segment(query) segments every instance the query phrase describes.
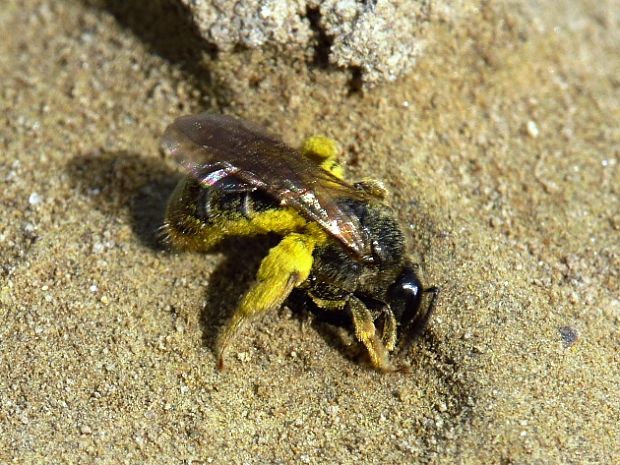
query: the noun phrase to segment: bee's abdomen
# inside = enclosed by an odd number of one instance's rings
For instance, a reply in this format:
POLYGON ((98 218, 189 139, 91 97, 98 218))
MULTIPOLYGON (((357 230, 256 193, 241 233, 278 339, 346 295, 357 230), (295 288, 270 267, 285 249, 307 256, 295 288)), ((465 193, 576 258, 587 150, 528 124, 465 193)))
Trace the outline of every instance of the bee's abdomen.
POLYGON ((272 232, 282 235, 303 229, 308 221, 293 209, 280 207, 278 203, 262 191, 225 192, 216 187, 204 186, 189 177, 181 181, 170 198, 166 214, 164 229, 167 237, 174 247, 202 251, 209 249, 226 236, 251 236, 272 232))
POLYGON ((261 213, 278 208, 277 202, 261 191, 229 192, 224 192, 212 187, 204 187, 200 186, 200 190, 197 195, 196 202, 196 213, 198 218, 205 222, 219 221, 224 218, 229 219, 237 219, 241 217, 250 220, 261 213))

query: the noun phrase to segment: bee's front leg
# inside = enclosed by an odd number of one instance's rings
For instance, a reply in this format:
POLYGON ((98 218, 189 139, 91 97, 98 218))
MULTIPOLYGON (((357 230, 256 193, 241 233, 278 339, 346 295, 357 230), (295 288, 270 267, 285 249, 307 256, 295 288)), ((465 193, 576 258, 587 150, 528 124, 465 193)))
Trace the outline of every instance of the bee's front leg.
POLYGON ((217 340, 216 351, 219 367, 223 369, 223 360, 224 352, 236 334, 248 320, 256 316, 281 306, 292 290, 308 278, 313 262, 312 254, 315 246, 315 239, 308 235, 297 233, 290 233, 276 246, 270 250, 269 254, 262 261, 256 276, 256 282, 252 287, 243 297, 238 307, 217 340))
POLYGON ((382 311, 383 320, 382 337, 382 341, 387 351, 392 352, 396 346, 397 336, 397 324, 395 316, 392 310, 387 305, 382 311))
POLYGON ((380 371, 397 371, 398 369, 389 361, 388 351, 381 339, 377 334, 372 314, 362 301, 355 296, 351 296, 347 303, 347 305, 351 313, 356 337, 366 348, 373 366, 380 371))

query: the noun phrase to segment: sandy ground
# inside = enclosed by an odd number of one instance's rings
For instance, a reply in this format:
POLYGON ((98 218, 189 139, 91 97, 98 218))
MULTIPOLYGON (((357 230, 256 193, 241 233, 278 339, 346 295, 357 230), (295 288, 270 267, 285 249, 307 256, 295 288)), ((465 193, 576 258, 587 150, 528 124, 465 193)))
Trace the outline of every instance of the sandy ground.
POLYGON ((187 25, 161 10, 137 12, 139 2, 5 0, 0 11, 0 212, 0 463, 309 463, 616 464, 620 453, 620 355, 620 19, 617 1, 574 0, 539 6, 488 4, 477 17, 457 27, 437 26, 427 52, 413 73, 399 81, 361 94, 347 74, 264 53, 240 51, 230 55, 201 54, 187 25), (412 258, 420 263, 425 282, 442 287, 438 310, 427 334, 402 356, 412 367, 411 374, 378 374, 350 356, 351 336, 285 308, 258 321, 236 341, 225 372, 216 371, 212 344, 222 321, 251 280, 265 246, 254 242, 204 255, 166 251, 156 239, 166 199, 180 174, 159 149, 159 136, 174 116, 206 109, 235 114, 262 123, 294 145, 317 131, 341 140, 350 174, 385 179, 410 241, 412 258))

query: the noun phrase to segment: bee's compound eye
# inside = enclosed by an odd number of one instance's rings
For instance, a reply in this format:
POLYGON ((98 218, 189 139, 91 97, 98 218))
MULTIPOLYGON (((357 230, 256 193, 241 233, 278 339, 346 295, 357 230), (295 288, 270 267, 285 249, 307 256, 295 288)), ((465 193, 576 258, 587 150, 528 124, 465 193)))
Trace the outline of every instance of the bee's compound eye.
POLYGON ((409 266, 405 266, 397 279, 390 287, 388 291, 388 299, 392 310, 397 320, 403 323, 411 321, 414 319, 420 307, 422 299, 422 285, 413 268, 409 266))

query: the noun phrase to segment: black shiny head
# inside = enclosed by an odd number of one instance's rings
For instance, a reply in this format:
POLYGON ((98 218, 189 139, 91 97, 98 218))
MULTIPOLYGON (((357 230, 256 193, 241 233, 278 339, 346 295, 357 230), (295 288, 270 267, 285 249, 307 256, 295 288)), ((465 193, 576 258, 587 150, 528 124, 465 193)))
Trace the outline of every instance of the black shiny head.
POLYGON ((435 301, 439 290, 435 287, 424 289, 413 267, 411 266, 405 266, 396 280, 390 287, 387 295, 387 299, 397 321, 402 328, 403 344, 409 342, 423 333, 429 321, 435 306, 435 301), (424 293, 432 293, 431 301, 424 311, 421 311, 424 293))

